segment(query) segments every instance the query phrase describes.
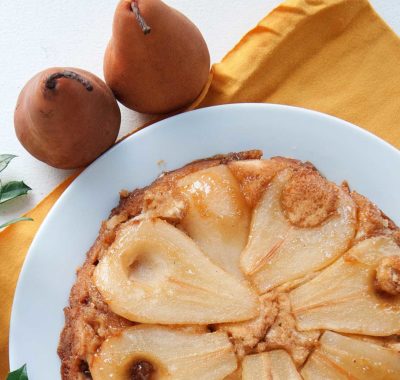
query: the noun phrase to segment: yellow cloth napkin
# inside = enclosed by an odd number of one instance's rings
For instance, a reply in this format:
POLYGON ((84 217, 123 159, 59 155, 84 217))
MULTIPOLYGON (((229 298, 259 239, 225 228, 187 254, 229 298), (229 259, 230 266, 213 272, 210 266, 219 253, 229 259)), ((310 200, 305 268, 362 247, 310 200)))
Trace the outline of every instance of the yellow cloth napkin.
MULTIPOLYGON (((366 0, 288 0, 269 14, 235 46, 220 63, 213 66, 208 91, 204 91, 192 108, 235 102, 268 102, 294 105, 326 112, 354 123, 376 134, 399 148, 400 141, 400 40, 377 15, 366 0)), ((0 378, 5 378, 8 368, 8 332, 11 303, 19 271, 33 237, 47 213, 73 178, 69 178, 56 189, 27 215, 34 218, 34 222, 25 222, 11 226, 0 234, 0 378)))
POLYGON ((365 128, 396 146, 400 148, 400 40, 373 10, 366 0, 288 0, 274 10, 243 38, 233 50, 220 63, 213 66, 213 80, 205 99, 201 101, 200 106, 237 102, 263 102, 293 105, 316 110, 333 115, 365 128))

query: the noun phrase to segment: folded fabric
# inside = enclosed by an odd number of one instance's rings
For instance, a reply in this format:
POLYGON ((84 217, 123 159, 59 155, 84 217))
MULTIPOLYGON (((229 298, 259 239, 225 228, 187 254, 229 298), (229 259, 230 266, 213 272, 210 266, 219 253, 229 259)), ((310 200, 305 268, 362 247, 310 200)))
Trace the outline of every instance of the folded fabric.
POLYGON ((267 16, 236 45, 219 64, 213 65, 213 80, 206 96, 199 104, 200 107, 233 102, 263 102, 293 105, 316 110, 330 114, 351 122, 368 130, 396 146, 400 148, 400 40, 374 11, 368 2, 363 0, 289 0, 280 5, 267 16))
MULTIPOLYGON (((378 16, 366 0, 288 0, 271 12, 233 48, 221 62, 213 66, 209 85, 191 108, 238 102, 262 102, 288 104, 318 110, 352 122, 372 132, 398 147, 400 143, 400 40, 378 16)), ((0 318, 0 378, 5 378, 8 371, 8 335, 10 311, 17 278, 26 253, 37 230, 53 205, 74 178, 70 178, 57 188, 27 215, 34 218, 34 222, 26 222, 10 226, 0 234, 0 300, 2 307, 0 318)))

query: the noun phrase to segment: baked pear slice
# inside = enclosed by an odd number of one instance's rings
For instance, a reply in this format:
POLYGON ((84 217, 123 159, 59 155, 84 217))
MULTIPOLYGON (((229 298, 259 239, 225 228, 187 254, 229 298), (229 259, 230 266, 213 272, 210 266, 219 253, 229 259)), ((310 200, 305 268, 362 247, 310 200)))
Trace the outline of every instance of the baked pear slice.
POLYGON ((301 371, 302 377, 306 380, 347 380, 351 379, 364 380, 395 380, 399 378, 400 368, 400 354, 394 350, 369 342, 344 336, 327 330, 320 339, 320 346, 311 355, 301 371))
POLYGON ((240 190, 239 184, 226 165, 220 165, 198 171, 183 178, 178 182, 178 187, 187 203, 187 208, 184 216, 181 221, 181 225, 185 231, 200 247, 207 256, 216 264, 228 272, 240 278, 244 277, 239 265, 239 257, 247 242, 251 212, 240 190))
POLYGON ((355 234, 356 224, 356 209, 353 201, 348 193, 320 176, 315 170, 305 168, 298 170, 287 169, 277 174, 264 193, 253 213, 248 243, 241 256, 241 265, 243 270, 251 279, 261 294, 278 286, 289 282, 326 267, 346 251, 355 234))
POLYGON ((259 302, 255 292, 243 282, 237 279, 212 263, 186 234, 162 219, 146 219, 142 221, 132 221, 125 224, 118 233, 114 242, 105 256, 101 259, 94 272, 94 283, 113 312, 133 322, 168 324, 206 324, 247 320, 257 315, 259 302))
POLYGON ((274 350, 267 352, 246 356, 243 361, 242 366, 242 380, 301 380, 301 376, 297 370, 295 365, 287 352, 283 350, 274 350))
POLYGON ((126 329, 119 335, 106 339, 90 363, 90 370, 94 380, 123 380, 130 379, 185 380, 189 379, 204 380, 219 380, 223 379, 237 368, 237 362, 233 348, 226 334, 217 332, 204 334, 194 334, 174 329, 157 326, 141 325, 126 329))
POLYGON ((302 285, 290 293, 292 310, 297 322, 297 327, 301 330, 326 329, 342 332, 375 336, 387 336, 400 333, 400 249, 391 238, 382 236, 365 240, 357 244, 336 262, 324 270, 311 281, 302 285))

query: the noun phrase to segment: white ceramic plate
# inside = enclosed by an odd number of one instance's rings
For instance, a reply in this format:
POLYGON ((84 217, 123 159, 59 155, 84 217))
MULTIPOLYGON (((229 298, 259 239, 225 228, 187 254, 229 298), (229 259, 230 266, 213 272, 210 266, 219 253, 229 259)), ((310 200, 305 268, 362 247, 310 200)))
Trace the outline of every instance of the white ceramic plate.
POLYGON ((163 171, 177 168, 193 160, 222 153, 252 149, 263 149, 265 158, 276 155, 288 156, 313 162, 328 178, 339 183, 345 179, 349 181, 350 186, 374 201, 396 222, 400 224, 400 152, 393 147, 365 131, 339 119, 316 112, 286 106, 258 104, 241 104, 207 108, 179 115, 153 125, 133 135, 113 148, 87 168, 69 187, 55 205, 38 232, 30 249, 21 273, 13 305, 10 334, 10 366, 14 369, 27 362, 30 380, 59 380, 60 363, 56 352, 60 332, 64 324, 63 308, 67 305, 70 289, 75 280, 75 270, 84 260, 86 252, 96 238, 101 222, 118 202, 119 189, 131 189, 147 185, 163 171), (162 159, 165 165, 159 165, 162 159))

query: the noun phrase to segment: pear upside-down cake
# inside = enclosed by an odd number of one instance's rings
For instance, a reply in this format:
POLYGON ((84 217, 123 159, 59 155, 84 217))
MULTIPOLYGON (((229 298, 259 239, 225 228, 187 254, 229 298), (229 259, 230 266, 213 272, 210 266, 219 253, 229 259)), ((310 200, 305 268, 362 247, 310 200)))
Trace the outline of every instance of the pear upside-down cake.
POLYGON ((161 379, 194 380, 241 379, 245 380, 338 379, 400 379, 400 232, 393 222, 368 200, 350 189, 346 183, 338 186, 325 179, 312 164, 279 157, 262 160, 260 151, 248 151, 194 162, 176 171, 164 174, 148 187, 130 192, 122 191, 119 205, 102 225, 99 235, 78 275, 70 296, 70 305, 65 310, 66 322, 59 345, 63 379, 126 380, 155 380, 161 379))

